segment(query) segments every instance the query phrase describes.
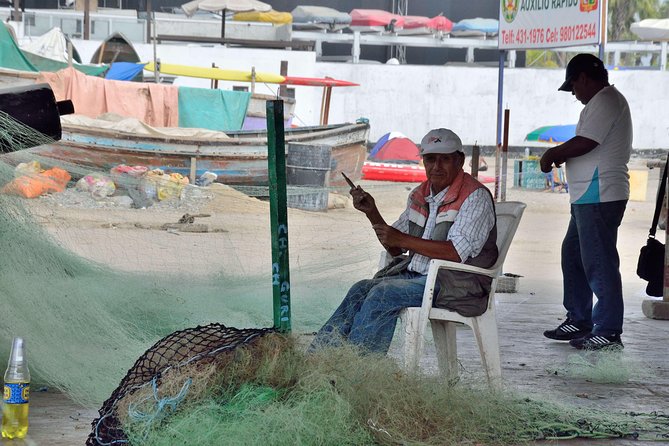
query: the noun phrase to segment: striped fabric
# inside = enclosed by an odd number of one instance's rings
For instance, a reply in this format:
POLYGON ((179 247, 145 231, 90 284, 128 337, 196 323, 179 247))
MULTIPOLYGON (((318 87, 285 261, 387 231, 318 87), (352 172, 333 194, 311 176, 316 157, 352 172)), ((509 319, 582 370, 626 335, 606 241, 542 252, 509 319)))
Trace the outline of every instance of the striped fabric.
POLYGON ((581 329, 574 325, 570 324, 564 324, 566 325, 561 325, 556 331, 560 332, 569 333, 574 333, 579 332, 582 330, 581 329))
POLYGON ((602 346, 602 347, 608 345, 612 344, 612 342, 604 336, 595 335, 593 336, 588 338, 588 342, 595 345, 602 346))

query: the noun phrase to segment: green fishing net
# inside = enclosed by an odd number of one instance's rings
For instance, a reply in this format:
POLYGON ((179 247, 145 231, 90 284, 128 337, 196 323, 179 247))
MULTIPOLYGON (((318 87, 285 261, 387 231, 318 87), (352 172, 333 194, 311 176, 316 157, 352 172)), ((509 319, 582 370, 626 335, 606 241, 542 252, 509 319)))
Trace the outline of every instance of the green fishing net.
MULTIPOLYGON (((92 435, 108 435, 100 445, 129 440, 131 444, 163 445, 182 444, 515 444, 539 438, 596 437, 627 437, 646 432, 668 432, 661 413, 648 422, 632 415, 592 414, 506 393, 498 393, 464 382, 453 387, 434 376, 413 375, 399 370, 392 359, 363 356, 345 349, 307 356, 302 344, 271 345, 256 352, 253 347, 272 325, 272 270, 268 188, 186 185, 168 199, 142 203, 143 180, 126 173, 114 176, 107 170, 53 158, 53 146, 65 147, 0 115, 0 141, 10 147, 0 159, 0 313, 0 357, 7 357, 13 336, 24 336, 34 384, 52 385, 87 407, 102 408, 92 435), (6 186, 20 178, 26 184, 55 166, 69 174, 65 189, 27 199, 6 186), (114 177, 115 191, 107 195, 109 184, 101 180, 101 189, 77 189, 77 184, 84 178, 114 177), (157 359, 150 354, 167 342, 171 346, 157 359), (218 355, 221 344, 231 349, 218 355)), ((290 209, 289 216, 293 332, 297 340, 321 327, 354 281, 370 277, 377 268, 380 249, 367 222, 344 208, 321 213, 290 209)), ((402 195, 380 183, 367 189, 391 203, 387 215, 398 215, 404 208, 408 188, 402 195)), ((331 189, 331 196, 347 191, 331 189)))

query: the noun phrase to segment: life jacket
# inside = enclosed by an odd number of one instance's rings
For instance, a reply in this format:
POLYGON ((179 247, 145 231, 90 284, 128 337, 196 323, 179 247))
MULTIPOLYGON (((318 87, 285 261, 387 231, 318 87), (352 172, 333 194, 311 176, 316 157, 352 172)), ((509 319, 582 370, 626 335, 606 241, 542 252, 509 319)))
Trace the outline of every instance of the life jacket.
MULTIPOLYGON (((439 292, 434 299, 434 306, 455 311, 464 316, 476 316, 484 313, 487 307, 487 300, 493 278, 459 271, 440 270, 438 274, 439 292)), ((489 195, 488 189, 462 169, 449 188, 438 209, 435 227, 431 236, 431 240, 445 241, 464 201, 475 191, 482 187, 489 195)), ((430 184, 426 180, 409 194, 409 236, 422 237, 429 214, 429 205, 424 198, 430 195, 430 184)), ((496 244, 497 230, 495 223, 482 249, 477 256, 466 259, 465 264, 486 268, 493 266, 499 256, 496 244)), ((410 251, 408 256, 396 257, 390 265, 377 273, 375 278, 396 275, 406 270, 414 254, 410 251)))

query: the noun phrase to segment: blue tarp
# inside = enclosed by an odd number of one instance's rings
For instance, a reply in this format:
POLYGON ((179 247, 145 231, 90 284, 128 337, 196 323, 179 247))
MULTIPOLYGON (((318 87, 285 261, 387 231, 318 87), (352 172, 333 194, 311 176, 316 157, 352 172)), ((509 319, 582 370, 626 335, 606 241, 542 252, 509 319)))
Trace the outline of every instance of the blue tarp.
POLYGON ((186 87, 179 87, 178 101, 179 105, 179 127, 203 128, 220 131, 228 131, 241 130, 251 96, 250 92, 235 91, 186 87))
POLYGON ((139 73, 143 70, 144 64, 133 63, 129 62, 114 62, 106 73, 105 78, 111 80, 132 80, 139 73))

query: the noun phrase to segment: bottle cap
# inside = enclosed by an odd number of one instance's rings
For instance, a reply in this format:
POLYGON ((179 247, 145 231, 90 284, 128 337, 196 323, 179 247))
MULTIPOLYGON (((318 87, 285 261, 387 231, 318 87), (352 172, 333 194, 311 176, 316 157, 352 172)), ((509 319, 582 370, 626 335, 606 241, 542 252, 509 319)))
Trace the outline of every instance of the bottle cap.
POLYGON ((24 359, 24 342, 23 338, 19 337, 14 337, 10 357, 10 362, 15 364, 19 363, 23 363, 24 359))

